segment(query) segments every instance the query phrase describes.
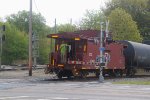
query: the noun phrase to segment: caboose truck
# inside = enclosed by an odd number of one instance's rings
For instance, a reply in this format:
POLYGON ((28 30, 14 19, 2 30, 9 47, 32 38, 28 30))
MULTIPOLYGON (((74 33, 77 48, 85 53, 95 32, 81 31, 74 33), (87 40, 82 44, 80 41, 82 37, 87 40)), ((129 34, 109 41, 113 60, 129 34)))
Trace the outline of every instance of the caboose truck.
MULTIPOLYGON (((69 78, 73 76, 74 77, 81 77, 83 78, 90 74, 95 74, 98 78, 99 74, 99 61, 95 58, 99 58, 100 55, 99 50, 99 44, 100 46, 99 39, 99 31, 93 30, 80 30, 82 31, 74 32, 65 32, 57 34, 52 34, 48 35, 48 38, 52 38, 55 39, 55 51, 50 53, 50 64, 49 62, 47 69, 46 67, 45 73, 55 72, 57 74, 58 78, 67 77, 69 78)), ((106 44, 105 57, 106 59, 102 59, 106 61, 107 65, 104 69, 104 73, 102 74, 117 75, 122 75, 125 68, 125 59, 123 53, 123 45, 120 43, 112 42, 114 43, 106 44)))

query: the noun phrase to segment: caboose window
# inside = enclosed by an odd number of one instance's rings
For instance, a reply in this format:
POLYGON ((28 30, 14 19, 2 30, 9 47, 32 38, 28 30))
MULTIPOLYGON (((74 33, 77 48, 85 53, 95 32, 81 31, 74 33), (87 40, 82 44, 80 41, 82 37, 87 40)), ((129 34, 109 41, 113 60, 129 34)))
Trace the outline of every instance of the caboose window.
POLYGON ((124 45, 124 49, 125 49, 129 46, 126 45, 124 45))
POLYGON ((84 45, 84 52, 86 52, 86 45, 84 45))
POLYGON ((58 51, 59 47, 59 45, 57 43, 56 51, 58 51))
POLYGON ((53 35, 52 38, 58 38, 58 36, 57 35, 53 35))
POLYGON ((80 38, 75 38, 76 41, 80 40, 80 38))

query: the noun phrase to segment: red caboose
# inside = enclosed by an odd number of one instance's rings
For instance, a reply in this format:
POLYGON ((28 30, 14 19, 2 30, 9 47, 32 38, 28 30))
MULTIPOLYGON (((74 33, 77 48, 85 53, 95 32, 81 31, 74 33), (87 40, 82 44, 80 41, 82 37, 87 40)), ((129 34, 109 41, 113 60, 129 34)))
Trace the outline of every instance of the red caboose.
POLYGON ((108 58, 105 58, 109 60, 105 63, 109 62, 106 65, 104 72, 105 71, 104 73, 106 73, 110 75, 111 76, 122 76, 124 71, 125 71, 125 58, 123 53, 124 49, 124 45, 118 42, 113 42, 109 44, 107 44, 105 48, 106 48, 105 54, 109 55, 108 56, 108 58))
MULTIPOLYGON (((94 30, 80 30, 82 31, 70 32, 65 32, 56 34, 52 34, 48 35, 48 38, 53 38, 55 41, 55 47, 54 45, 55 50, 50 53, 49 62, 50 62, 46 70, 46 73, 53 72, 55 72, 59 78, 66 77, 70 77, 72 76, 77 77, 75 76, 86 77, 90 73, 94 73, 95 75, 99 75, 99 63, 100 63, 98 59, 100 55, 100 50, 99 52, 100 45, 100 41, 99 43, 100 37, 100 31, 94 30)), ((106 74, 106 73, 110 75, 115 74, 119 74, 121 75, 123 70, 125 69, 125 63, 123 53, 123 44, 113 42, 109 44, 107 42, 105 45, 105 49, 104 54, 105 56, 103 57, 104 62, 106 62, 106 66, 104 68, 104 74, 106 74)))

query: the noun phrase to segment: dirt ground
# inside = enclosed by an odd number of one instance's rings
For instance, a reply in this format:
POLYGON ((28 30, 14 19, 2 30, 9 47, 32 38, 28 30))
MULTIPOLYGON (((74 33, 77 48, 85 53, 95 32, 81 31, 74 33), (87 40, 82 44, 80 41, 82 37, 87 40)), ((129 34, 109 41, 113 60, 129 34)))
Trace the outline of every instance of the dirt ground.
POLYGON ((0 79, 18 79, 27 78, 25 79, 34 78, 44 78, 42 79, 47 78, 53 78, 54 76, 49 74, 45 74, 44 71, 44 69, 35 69, 33 70, 32 71, 32 76, 29 76, 29 71, 27 70, 14 70, 4 71, 0 71, 0 79))
MULTIPOLYGON (((23 79, 28 80, 42 80, 57 79, 57 76, 53 74, 54 75, 50 74, 46 74, 44 73, 44 69, 33 69, 32 72, 32 76, 29 76, 29 71, 27 70, 21 70, 20 69, 16 70, 2 71, 0 71, 0 79, 21 79, 25 80, 23 79)), ((142 77, 130 78, 124 78, 126 77, 122 78, 105 78, 105 82, 116 82, 120 81, 118 82, 123 81, 140 81, 138 80, 143 81, 150 81, 150 76, 146 77, 142 77)), ((94 81, 99 79, 95 79, 92 81, 94 81)), ((87 79, 86 81, 88 81, 87 79)))

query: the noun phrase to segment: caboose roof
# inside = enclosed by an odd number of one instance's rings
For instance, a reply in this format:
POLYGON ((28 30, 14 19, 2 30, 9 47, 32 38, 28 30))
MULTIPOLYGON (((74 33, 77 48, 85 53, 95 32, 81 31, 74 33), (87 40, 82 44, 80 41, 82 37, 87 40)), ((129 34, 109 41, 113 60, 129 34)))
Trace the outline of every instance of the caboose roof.
POLYGON ((83 39, 87 39, 97 37, 99 37, 100 31, 96 30, 78 30, 80 31, 70 32, 63 32, 55 34, 50 34, 46 36, 49 38, 53 38, 57 39, 55 38, 60 39, 64 39, 62 38, 69 39, 78 38, 83 39))

